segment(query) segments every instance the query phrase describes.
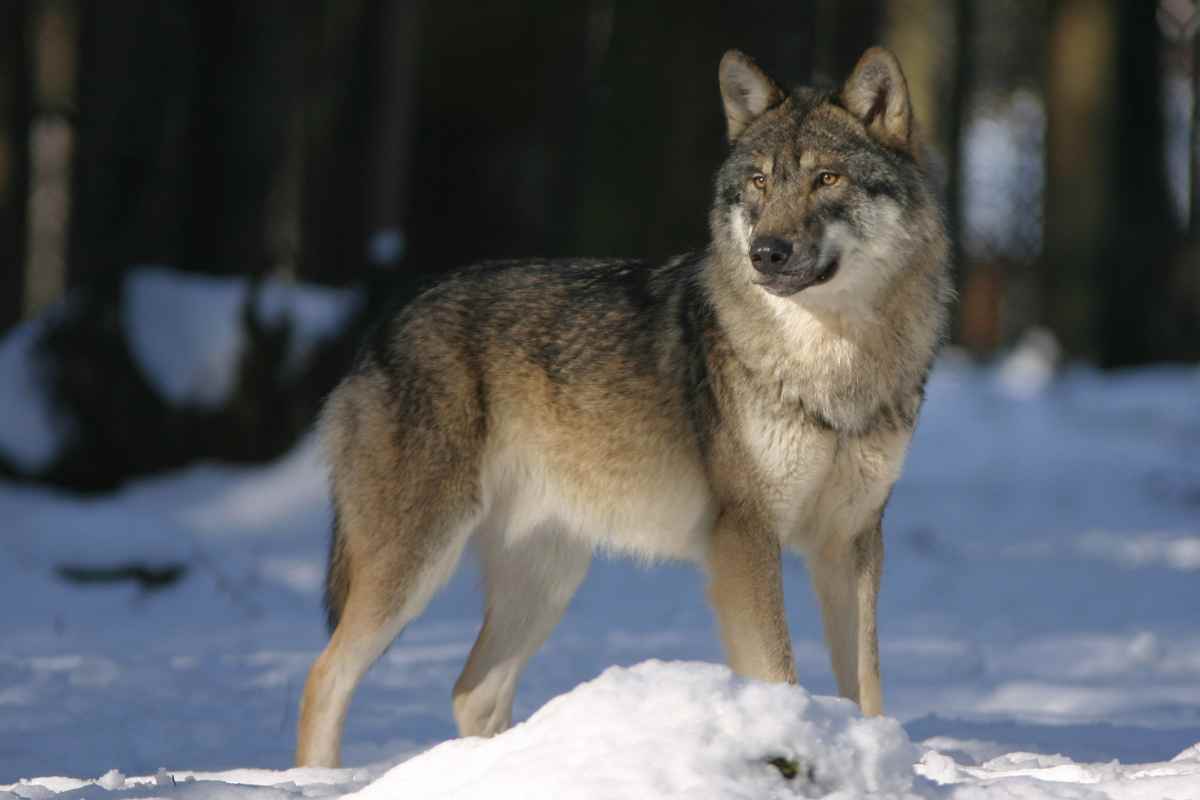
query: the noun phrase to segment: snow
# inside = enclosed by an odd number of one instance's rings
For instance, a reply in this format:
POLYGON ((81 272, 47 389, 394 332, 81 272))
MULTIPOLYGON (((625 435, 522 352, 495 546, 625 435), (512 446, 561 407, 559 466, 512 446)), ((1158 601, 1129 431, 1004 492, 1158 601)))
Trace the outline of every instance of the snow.
POLYGON ((191 404, 215 408, 234 388, 241 339, 238 320, 245 298, 245 283, 197 275, 188 275, 163 269, 145 268, 130 275, 123 284, 123 329, 135 359, 159 394, 177 405, 191 404))
MULTIPOLYGON (((181 406, 220 407, 234 388, 240 356, 246 344, 241 318, 252 291, 250 279, 214 277, 156 267, 142 267, 131 270, 123 285, 123 327, 136 360, 160 395, 181 406)), ((335 333, 360 303, 359 294, 353 290, 322 289, 272 279, 263 282, 255 294, 255 307, 265 324, 279 324, 286 316, 293 321, 293 340, 283 369, 294 368, 319 340, 335 333)))
POLYGON ((1200 761, 1190 757, 1173 759, 1170 763, 1123 766, 1116 762, 1085 764, 1078 764, 1065 757, 1016 752, 992 759, 977 767, 961 765, 934 750, 925 754, 917 768, 919 774, 944 785, 955 785, 957 789, 951 796, 955 798, 990 797, 1049 798, 1152 798, 1159 800, 1200 797, 1200 761))
MULTIPOLYGON (((892 720, 864 721, 837 699, 803 563, 789 559, 784 574, 801 689, 740 682, 726 672, 698 570, 670 563, 645 570, 627 562, 598 559, 558 630, 531 663, 519 688, 514 718, 527 722, 493 741, 456 741, 448 696, 480 622, 478 575, 471 561, 368 674, 349 713, 344 752, 347 770, 290 770, 296 707, 307 668, 326 641, 320 599, 329 520, 324 467, 311 437, 275 463, 254 467, 203 463, 87 498, 42 488, 0 483, 0 702, 0 798, 149 797, 261 798, 333 797, 351 793, 444 797, 718 796, 807 796, 829 788, 846 796, 1200 798, 1200 630, 1195 625, 1200 536, 1200 369, 1164 366, 1106 375, 1078 364, 1051 370, 1057 354, 1034 337, 995 367, 979 367, 949 352, 931 378, 927 407, 885 521, 888 555, 879 613, 886 705, 892 720), (63 565, 103 568, 131 563, 188 566, 178 583, 153 592, 132 583, 89 585, 67 582, 57 573, 63 565), (763 759, 807 758, 819 785, 786 780, 763 759)), ((38 397, 0 381, 0 446, 39 414, 38 397)), ((0 379, 27 371, 29 327, 0 340, 0 379)), ((180 359, 227 370, 233 349, 215 360, 180 359)), ((52 424, 30 437, 53 444, 52 424)), ((203 340, 207 328, 173 321, 203 340)), ((175 334, 140 322, 137 330, 175 334)))
POLYGON ((857 797, 910 797, 918 751, 895 719, 863 719, 849 701, 825 697, 814 698, 801 688, 740 680, 722 665, 649 661, 630 668, 611 668, 595 679, 546 704, 524 724, 497 738, 449 741, 394 768, 354 796, 359 800, 393 797, 403 793, 424 798, 627 798, 703 796, 708 798, 857 797), (790 779, 769 761, 783 758, 796 772, 790 779))
POLYGON ((22 471, 32 473, 47 468, 61 450, 68 427, 54 416, 51 405, 42 387, 34 355, 38 339, 51 316, 47 316, 18 324, 0 342, 0 455, 22 471))
POLYGON ((1025 332, 1015 349, 1003 359, 996 372, 999 385, 1013 397, 1019 399, 1036 397, 1047 389, 1055 377, 1061 353, 1060 348, 1052 333, 1045 329, 1034 328, 1025 332))
POLYGON ((1041 97, 1027 89, 1018 89, 1009 94, 987 96, 969 117, 963 145, 965 199, 964 212, 965 217, 964 246, 976 260, 999 256, 1030 260, 1040 252, 1042 195, 1045 182, 1043 153, 1046 124, 1046 113, 1041 97))

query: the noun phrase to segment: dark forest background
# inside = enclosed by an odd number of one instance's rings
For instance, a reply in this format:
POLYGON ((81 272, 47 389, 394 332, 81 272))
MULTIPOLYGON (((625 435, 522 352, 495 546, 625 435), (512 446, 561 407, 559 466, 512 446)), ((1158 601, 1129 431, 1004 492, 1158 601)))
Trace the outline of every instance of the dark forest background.
POLYGON ((260 330, 233 409, 185 418, 147 394, 110 330, 121 277, 132 265, 155 263, 198 272, 368 287, 373 301, 420 276, 487 256, 663 255, 704 246, 712 175, 726 148, 715 71, 724 49, 740 47, 785 83, 842 80, 866 46, 882 42, 896 51, 905 68, 956 241, 959 292, 953 339, 980 359, 990 358, 1036 327, 1052 332, 1067 355, 1110 367, 1200 359, 1200 203, 1200 119, 1194 99, 1200 78, 1200 8, 1191 0, 766 0, 429 2, 401 0, 0 0, 0 332, 42 311, 69 291, 88 298, 85 313, 50 338, 59 399, 85 419, 82 445, 41 478, 92 488, 195 457, 262 458, 285 449, 346 363, 365 316, 289 385, 269 379, 273 332, 260 330), (132 415, 147 442, 130 433, 132 415))

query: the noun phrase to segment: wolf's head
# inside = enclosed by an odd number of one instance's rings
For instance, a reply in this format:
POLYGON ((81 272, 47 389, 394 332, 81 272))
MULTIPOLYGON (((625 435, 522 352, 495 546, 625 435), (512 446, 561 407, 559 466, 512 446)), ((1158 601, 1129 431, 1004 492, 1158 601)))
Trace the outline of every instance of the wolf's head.
POLYGON ((834 93, 801 88, 787 94, 742 52, 729 51, 721 61, 719 75, 732 152, 718 173, 716 202, 711 220, 716 248, 739 282, 754 283, 761 291, 813 308, 871 305, 918 260, 943 260, 946 245, 939 211, 917 159, 911 107, 905 78, 895 57, 885 49, 867 50, 843 87, 834 93))

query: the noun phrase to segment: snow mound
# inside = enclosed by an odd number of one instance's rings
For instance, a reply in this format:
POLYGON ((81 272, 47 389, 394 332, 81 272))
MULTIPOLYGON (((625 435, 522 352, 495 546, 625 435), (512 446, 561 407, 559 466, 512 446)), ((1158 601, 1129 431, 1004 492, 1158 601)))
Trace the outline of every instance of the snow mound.
POLYGON ((863 718, 848 700, 813 696, 800 687, 743 680, 723 666, 699 663, 647 661, 631 668, 610 668, 595 679, 546 704, 526 722, 492 739, 471 738, 447 742, 394 768, 354 796, 358 800, 401 797, 447 800, 451 798, 532 799, 685 797, 724 798, 915 798, 913 765, 921 755, 897 721, 889 718, 863 718))

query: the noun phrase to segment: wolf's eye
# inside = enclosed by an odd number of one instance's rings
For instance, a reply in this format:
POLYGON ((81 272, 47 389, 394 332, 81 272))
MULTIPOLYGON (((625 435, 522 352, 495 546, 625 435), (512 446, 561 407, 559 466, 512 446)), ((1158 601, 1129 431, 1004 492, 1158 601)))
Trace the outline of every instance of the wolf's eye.
POLYGON ((838 174, 826 171, 821 171, 817 177, 817 185, 827 187, 837 184, 842 177, 838 174))
POLYGON ((753 176, 751 180, 755 187, 760 190, 764 190, 767 182, 767 178, 765 174, 758 173, 753 176))

